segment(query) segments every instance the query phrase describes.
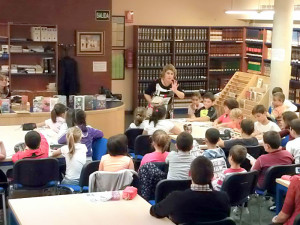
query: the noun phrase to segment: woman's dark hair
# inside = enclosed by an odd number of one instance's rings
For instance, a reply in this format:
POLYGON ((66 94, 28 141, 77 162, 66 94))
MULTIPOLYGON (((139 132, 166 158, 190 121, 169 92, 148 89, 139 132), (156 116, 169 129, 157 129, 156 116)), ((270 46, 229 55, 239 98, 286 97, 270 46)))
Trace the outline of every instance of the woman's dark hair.
POLYGON ((127 155, 128 153, 127 147, 128 143, 128 141, 126 135, 122 134, 117 134, 119 135, 115 135, 109 138, 107 142, 107 147, 108 153, 110 156, 127 155))
POLYGON ((158 106, 153 108, 153 112, 149 119, 149 123, 154 122, 154 128, 157 125, 158 121, 165 118, 166 114, 167 110, 166 112, 166 107, 162 105, 160 106, 158 106))
POLYGON ((51 112, 51 119, 53 123, 56 123, 57 122, 56 117, 60 116, 64 113, 66 112, 67 108, 66 106, 60 103, 58 103, 54 105, 54 107, 51 112))
POLYGON ((193 181, 195 184, 204 185, 209 184, 211 187, 211 181, 214 175, 214 170, 212 162, 207 158, 203 156, 198 156, 200 157, 195 158, 191 164, 191 177, 193 181))
POLYGON ((87 130, 86 119, 86 114, 83 110, 79 109, 76 109, 75 112, 75 124, 80 127, 80 129, 84 132, 88 131, 87 130))
POLYGON ((291 111, 287 111, 282 114, 283 120, 286 126, 286 127, 284 128, 289 129, 291 125, 291 121, 295 119, 298 119, 298 117, 296 113, 291 111))
POLYGON ((75 125, 75 113, 74 109, 68 109, 67 113, 66 111, 66 115, 65 117, 66 123, 68 128, 76 126, 75 125))

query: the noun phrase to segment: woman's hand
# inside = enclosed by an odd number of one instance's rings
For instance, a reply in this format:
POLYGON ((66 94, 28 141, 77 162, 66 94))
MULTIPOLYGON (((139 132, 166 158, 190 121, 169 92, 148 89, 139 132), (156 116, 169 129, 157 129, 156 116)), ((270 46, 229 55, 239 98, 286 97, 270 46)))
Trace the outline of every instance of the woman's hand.
POLYGON ((174 80, 173 79, 172 84, 171 90, 175 93, 178 91, 178 87, 179 85, 177 81, 178 80, 174 80))

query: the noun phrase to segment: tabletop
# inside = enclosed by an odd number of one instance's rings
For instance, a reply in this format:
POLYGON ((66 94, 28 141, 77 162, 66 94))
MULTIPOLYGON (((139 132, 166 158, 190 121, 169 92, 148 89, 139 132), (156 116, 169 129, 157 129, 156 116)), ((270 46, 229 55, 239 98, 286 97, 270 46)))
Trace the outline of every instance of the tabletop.
POLYGON ((290 183, 290 181, 279 178, 277 178, 276 181, 276 183, 280 184, 286 187, 289 187, 290 183))

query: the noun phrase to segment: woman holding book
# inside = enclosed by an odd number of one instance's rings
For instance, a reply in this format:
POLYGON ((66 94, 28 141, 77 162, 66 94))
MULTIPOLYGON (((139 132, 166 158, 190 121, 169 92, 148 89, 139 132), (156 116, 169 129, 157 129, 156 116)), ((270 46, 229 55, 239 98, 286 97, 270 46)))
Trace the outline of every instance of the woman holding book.
POLYGON ((185 95, 184 93, 179 86, 179 85, 176 79, 177 71, 173 65, 171 64, 167 64, 163 69, 160 78, 151 83, 145 91, 144 96, 148 103, 148 114, 152 113, 153 105, 165 105, 167 109, 167 118, 169 118, 172 110, 172 104, 175 94, 178 98, 182 99, 186 96, 185 95))
POLYGON ((0 97, 2 98, 6 98, 10 96, 9 84, 9 80, 8 76, 4 75, 6 74, 0 73, 0 97))

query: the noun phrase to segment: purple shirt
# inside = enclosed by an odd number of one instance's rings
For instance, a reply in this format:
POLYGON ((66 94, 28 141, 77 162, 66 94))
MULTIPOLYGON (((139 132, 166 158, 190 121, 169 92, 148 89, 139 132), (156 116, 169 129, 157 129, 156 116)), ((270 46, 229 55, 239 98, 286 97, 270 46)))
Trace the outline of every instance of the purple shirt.
MULTIPOLYGON (((101 138, 104 136, 102 131, 99 130, 91 127, 89 126, 86 127, 86 131, 83 131, 83 127, 82 126, 78 126, 82 131, 83 135, 81 141, 81 143, 86 145, 87 149, 88 150, 86 155, 87 157, 91 157, 92 155, 92 144, 94 140, 101 138)), ((64 134, 60 139, 59 137, 58 143, 61 144, 66 144, 67 142, 66 138, 66 134, 64 134)))

